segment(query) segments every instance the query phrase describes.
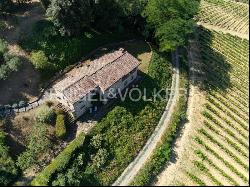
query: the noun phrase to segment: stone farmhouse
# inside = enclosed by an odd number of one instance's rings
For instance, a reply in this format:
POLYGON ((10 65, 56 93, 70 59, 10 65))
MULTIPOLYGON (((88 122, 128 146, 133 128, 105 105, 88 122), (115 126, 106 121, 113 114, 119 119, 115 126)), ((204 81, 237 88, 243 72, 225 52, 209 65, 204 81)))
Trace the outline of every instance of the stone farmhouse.
POLYGON ((123 90, 137 78, 137 73, 140 62, 133 56, 123 49, 120 49, 104 55, 94 60, 81 63, 74 68, 63 76, 53 87, 53 91, 56 99, 62 104, 73 114, 75 118, 79 118, 81 116, 93 106, 93 101, 90 99, 98 95, 99 98, 102 98, 103 104, 107 103, 109 99, 109 95, 112 90, 112 94, 117 94, 118 92, 123 90))

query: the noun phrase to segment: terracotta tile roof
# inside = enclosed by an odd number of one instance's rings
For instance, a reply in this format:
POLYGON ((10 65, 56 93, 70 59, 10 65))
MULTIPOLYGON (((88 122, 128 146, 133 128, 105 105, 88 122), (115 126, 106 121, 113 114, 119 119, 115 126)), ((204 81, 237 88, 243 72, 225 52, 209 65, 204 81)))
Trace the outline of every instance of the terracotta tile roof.
POLYGON ((92 80, 103 90, 101 91, 105 91, 108 89, 114 84, 118 81, 123 77, 127 75, 133 70, 140 65, 140 63, 136 58, 129 54, 130 53, 125 52, 122 56, 117 59, 112 63, 104 67, 100 70, 96 72, 96 73, 92 75, 92 80))
POLYGON ((80 100, 81 99, 93 90, 95 90, 98 86, 88 77, 84 77, 68 87, 64 90, 63 91, 64 96, 72 103, 74 103, 80 100))
POLYGON ((122 50, 118 50, 111 53, 106 54, 102 56, 101 57, 89 62, 83 62, 81 63, 69 72, 64 75, 64 76, 60 78, 54 86, 55 90, 61 92, 65 89, 79 80, 86 76, 90 76, 103 67, 108 64, 112 62, 118 58, 122 55, 123 55, 123 51, 122 50))
POLYGON ((65 96, 70 102, 74 103, 79 100, 98 87, 105 91, 109 88, 115 83, 123 77, 128 74, 138 66, 140 65, 140 62, 134 57, 127 52, 125 52, 122 49, 106 54, 92 61, 88 62, 84 62, 82 63, 66 74, 54 85, 55 91, 62 92, 65 96))

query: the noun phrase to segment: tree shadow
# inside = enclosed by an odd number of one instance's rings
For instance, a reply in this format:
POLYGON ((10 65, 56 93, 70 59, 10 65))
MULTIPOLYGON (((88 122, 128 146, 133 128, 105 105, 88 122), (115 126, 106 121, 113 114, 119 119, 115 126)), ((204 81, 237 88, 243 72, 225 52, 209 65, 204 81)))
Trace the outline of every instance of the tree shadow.
POLYGON ((39 94, 40 93, 39 88, 39 84, 40 78, 39 74, 34 68, 30 61, 26 57, 20 56, 18 56, 18 57, 22 63, 22 64, 18 71, 16 72, 11 73, 7 79, 5 80, 1 80, 0 83, 0 105, 9 104, 20 103, 18 102, 23 101, 28 102, 30 98, 36 98, 39 94))
POLYGON ((129 95, 127 96, 125 101, 124 102, 120 102, 119 106, 123 107, 134 116, 138 115, 140 112, 144 110, 146 106, 155 104, 154 103, 154 102, 149 99, 153 99, 154 90, 159 90, 161 89, 157 81, 147 74, 143 72, 139 71, 138 72, 139 80, 137 83, 136 88, 137 88, 142 91, 143 96, 148 100, 143 100, 142 98, 138 101, 133 101, 130 99, 132 98, 140 98, 140 93, 136 92, 138 91, 132 92, 131 97, 129 95))
POLYGON ((200 27, 196 29, 198 33, 198 37, 197 39, 199 43, 198 47, 199 49, 198 50, 200 54, 201 66, 201 73, 198 69, 197 73, 197 79, 203 79, 202 83, 200 85, 199 82, 194 82, 192 83, 199 87, 204 91, 225 91, 232 86, 232 85, 229 72, 230 72, 232 68, 230 64, 228 63, 223 55, 212 47, 214 40, 214 36, 212 32, 204 28, 200 27))
POLYGON ((37 20, 42 19, 43 15, 44 15, 44 11, 39 2, 33 2, 33 1, 29 3, 25 3, 21 5, 16 5, 14 9, 11 13, 5 14, 0 14, 0 21, 2 21, 5 23, 6 27, 2 29, 0 33, 0 37, 4 39, 10 44, 17 44, 21 38, 27 37, 28 33, 29 33, 32 27, 33 21, 29 21, 32 20, 37 20), (24 24, 23 26, 21 25, 24 24))

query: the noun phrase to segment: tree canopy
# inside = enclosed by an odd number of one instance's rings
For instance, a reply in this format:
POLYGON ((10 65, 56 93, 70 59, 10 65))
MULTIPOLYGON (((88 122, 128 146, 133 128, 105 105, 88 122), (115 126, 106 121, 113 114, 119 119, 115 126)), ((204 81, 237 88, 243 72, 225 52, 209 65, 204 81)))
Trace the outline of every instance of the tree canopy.
POLYGON ((93 11, 93 0, 52 0, 51 3, 48 8, 46 13, 49 18, 51 19, 55 26, 59 28, 60 33, 63 35, 68 35, 79 34, 82 28, 87 25, 92 21, 93 11))
POLYGON ((41 0, 43 6, 47 9, 46 13, 47 15, 58 29, 62 35, 75 35, 79 34, 82 28, 94 26, 98 28, 107 29, 112 29, 117 28, 126 20, 132 19, 132 25, 135 21, 134 17, 140 16, 148 0, 93 0, 41 0))
POLYGON ((146 17, 147 22, 150 28, 154 30, 156 39, 159 41, 161 51, 166 51, 173 50, 177 47, 185 44, 185 40, 190 33, 192 33, 192 28, 194 23, 192 19, 195 14, 197 13, 199 5, 199 0, 149 0, 147 6, 143 12, 143 16, 146 17))
POLYGON ((0 14, 3 12, 9 12, 10 11, 12 6, 13 6, 13 2, 10 0, 1 0, 0 3, 0 14))

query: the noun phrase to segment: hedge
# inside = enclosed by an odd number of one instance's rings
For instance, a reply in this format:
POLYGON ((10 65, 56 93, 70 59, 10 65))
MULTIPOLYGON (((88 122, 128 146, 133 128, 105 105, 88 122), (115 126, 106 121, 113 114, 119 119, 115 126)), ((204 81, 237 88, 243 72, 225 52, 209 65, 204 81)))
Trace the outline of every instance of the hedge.
POLYGON ((32 186, 49 186, 49 183, 53 175, 60 171, 61 171, 66 168, 70 161, 73 155, 83 146, 85 139, 85 135, 86 134, 82 133, 63 150, 51 163, 51 164, 46 167, 31 183, 32 186))
POLYGON ((62 114, 58 114, 60 115, 57 115, 56 123, 55 132, 57 138, 61 139, 65 138, 67 131, 66 132, 65 120, 65 116, 62 114))

